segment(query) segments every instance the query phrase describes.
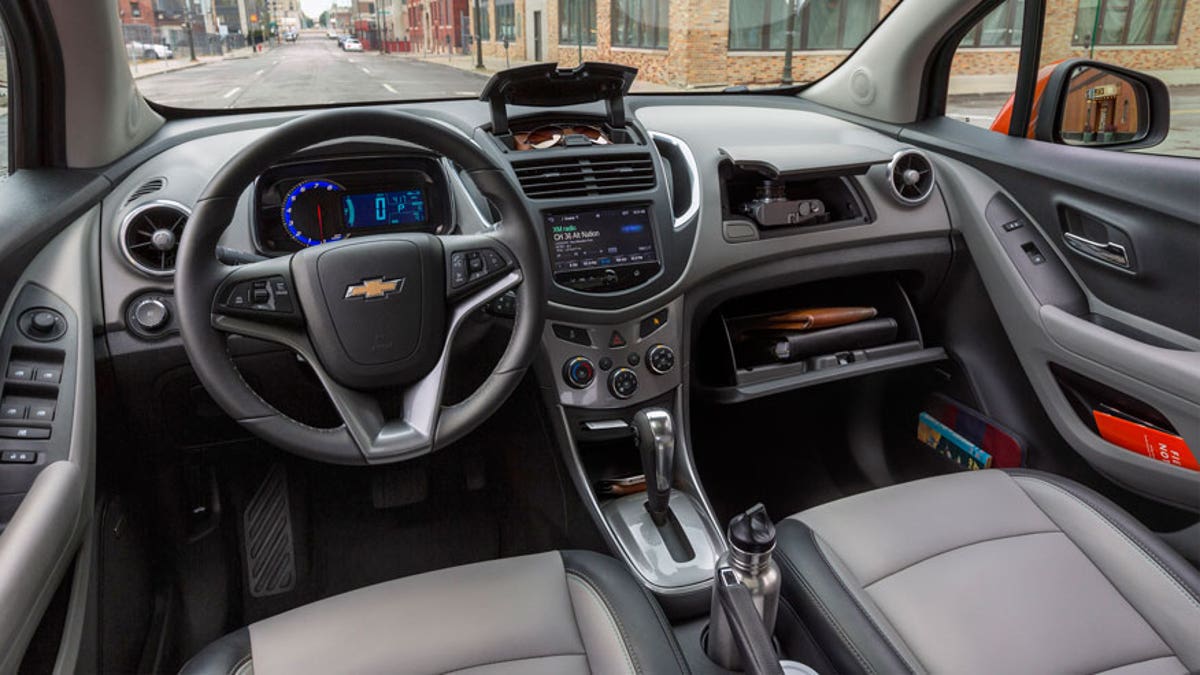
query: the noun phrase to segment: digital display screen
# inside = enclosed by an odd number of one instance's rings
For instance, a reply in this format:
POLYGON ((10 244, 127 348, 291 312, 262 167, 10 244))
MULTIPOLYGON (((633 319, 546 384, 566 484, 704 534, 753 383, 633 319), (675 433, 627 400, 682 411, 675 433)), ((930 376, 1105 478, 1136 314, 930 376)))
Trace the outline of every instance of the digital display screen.
POLYGON ((342 197, 343 217, 346 228, 370 228, 396 225, 423 224, 427 218, 424 192, 420 188, 401 191, 348 194, 342 197))
POLYGON ((595 268, 602 269, 658 262, 648 206, 627 206, 594 211, 552 214, 544 216, 552 254, 552 264, 555 273, 582 271, 595 268))

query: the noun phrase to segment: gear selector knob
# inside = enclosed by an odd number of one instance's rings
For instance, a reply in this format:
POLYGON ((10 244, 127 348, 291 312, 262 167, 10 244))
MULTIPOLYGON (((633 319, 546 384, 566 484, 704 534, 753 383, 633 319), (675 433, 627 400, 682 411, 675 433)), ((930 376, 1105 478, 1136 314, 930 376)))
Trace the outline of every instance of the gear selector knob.
POLYGON ((661 526, 666 525, 669 508, 669 501, 674 468, 675 437, 672 418, 669 412, 660 408, 651 408, 639 411, 634 417, 633 422, 642 462, 646 484, 647 502, 646 507, 656 525, 661 526))

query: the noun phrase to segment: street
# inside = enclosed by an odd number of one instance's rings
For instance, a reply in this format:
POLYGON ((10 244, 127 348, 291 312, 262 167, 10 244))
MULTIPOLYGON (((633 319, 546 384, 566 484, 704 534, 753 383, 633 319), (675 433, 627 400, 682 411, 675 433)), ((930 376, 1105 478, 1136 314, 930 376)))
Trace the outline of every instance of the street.
MULTIPOLYGON (((319 31, 302 31, 297 42, 278 45, 266 52, 248 57, 227 60, 142 78, 137 81, 140 92, 152 101, 171 106, 189 108, 237 108, 282 107, 311 104, 477 96, 486 80, 486 76, 444 65, 420 61, 414 58, 368 52, 343 52, 335 41, 319 31)), ((186 50, 176 58, 187 58, 186 50)))

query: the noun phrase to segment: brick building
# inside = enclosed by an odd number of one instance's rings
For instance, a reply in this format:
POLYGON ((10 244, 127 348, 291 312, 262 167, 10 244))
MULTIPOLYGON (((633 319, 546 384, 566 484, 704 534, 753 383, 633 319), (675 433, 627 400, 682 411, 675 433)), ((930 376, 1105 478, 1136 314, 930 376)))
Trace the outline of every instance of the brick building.
POLYGON ((117 0, 118 13, 122 26, 125 41, 151 42, 156 40, 158 23, 153 0, 117 0))
POLYGON ((457 52, 465 49, 464 37, 473 33, 466 25, 469 17, 468 0, 409 0, 407 9, 409 38, 413 49, 418 51, 440 53, 450 49, 457 52))
MULTIPOLYGON (((641 80, 690 87, 716 86, 732 83, 765 84, 778 82, 783 70, 787 17, 793 0, 479 0, 485 56, 503 56, 503 39, 507 36, 512 59, 556 61, 567 67, 583 59, 623 63, 639 67, 641 80)), ((1142 69, 1196 68, 1200 63, 1200 0, 1047 0, 1047 18, 1042 62, 1089 55, 1095 33, 1094 59, 1142 69)), ((808 0, 796 17, 793 76, 798 83, 819 77, 842 60, 894 6, 898 0, 808 0)), ((956 74, 1015 74, 1021 31, 1021 0, 1008 0, 985 18, 966 38, 953 64, 956 74)), ((474 33, 475 0, 470 0, 471 27, 474 33)))

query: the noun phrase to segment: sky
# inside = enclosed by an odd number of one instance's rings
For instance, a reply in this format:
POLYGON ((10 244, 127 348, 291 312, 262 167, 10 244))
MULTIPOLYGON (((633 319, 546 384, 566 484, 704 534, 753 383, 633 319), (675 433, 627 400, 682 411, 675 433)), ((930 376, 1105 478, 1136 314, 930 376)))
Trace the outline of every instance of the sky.
MULTIPOLYGON (((328 10, 333 3, 331 0, 300 0, 301 7, 305 15, 313 19, 317 19, 322 12, 328 10)), ((348 7, 350 3, 346 0, 343 0, 340 4, 348 7)))

